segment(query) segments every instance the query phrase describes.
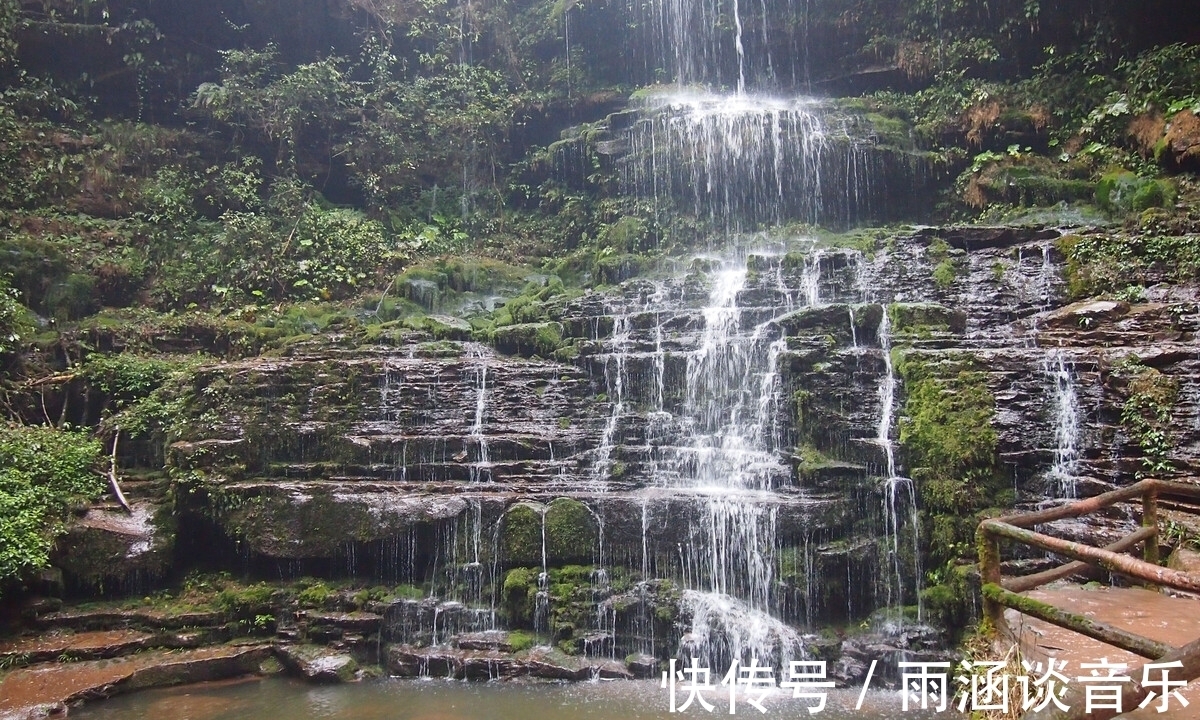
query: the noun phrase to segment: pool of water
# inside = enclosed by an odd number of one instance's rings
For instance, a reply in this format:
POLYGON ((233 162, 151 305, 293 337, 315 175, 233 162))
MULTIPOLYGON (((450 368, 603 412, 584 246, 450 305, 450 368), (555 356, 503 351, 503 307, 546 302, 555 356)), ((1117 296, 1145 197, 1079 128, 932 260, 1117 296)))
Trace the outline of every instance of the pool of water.
MULTIPOLYGON (((75 720, 305 720, 309 718, 336 720, 638 720, 675 717, 669 713, 669 692, 652 681, 622 681, 564 684, 521 682, 468 683, 459 681, 382 679, 346 685, 315 686, 282 677, 241 682, 205 684, 136 693, 90 704, 71 713, 75 720)), ((855 710, 859 693, 849 690, 830 691, 825 711, 813 716, 825 720, 884 720, 934 717, 933 713, 901 712, 901 698, 896 692, 868 691, 861 709, 855 710)), ((745 693, 736 698, 735 714, 743 717, 810 718, 806 708, 815 702, 779 693, 768 696, 764 702, 765 715, 747 703, 745 693)), ((708 713, 695 704, 681 715, 692 717, 729 717, 728 693, 712 692, 706 698, 715 708, 708 713)), ((680 693, 678 703, 686 701, 687 693, 680 693)))

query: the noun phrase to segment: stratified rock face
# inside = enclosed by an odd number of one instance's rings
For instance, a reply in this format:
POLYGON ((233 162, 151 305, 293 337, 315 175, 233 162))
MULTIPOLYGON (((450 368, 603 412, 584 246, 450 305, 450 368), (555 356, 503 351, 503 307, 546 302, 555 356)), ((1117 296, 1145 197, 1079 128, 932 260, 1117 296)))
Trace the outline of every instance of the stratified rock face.
MULTIPOLYGON (((463 340, 344 350, 309 345, 284 357, 219 364, 199 371, 185 436, 171 447, 170 462, 200 478, 190 499, 195 537, 225 536, 258 570, 284 576, 317 573, 370 577, 376 583, 416 585, 419 597, 379 609, 384 640, 420 648, 459 645, 448 655, 403 651, 389 660, 397 672, 513 674, 470 639, 501 628, 529 630, 565 648, 610 658, 671 655, 685 634, 690 647, 712 647, 711 633, 732 623, 755 622, 771 640, 760 656, 782 663, 806 642, 778 621, 808 626, 864 617, 877 608, 915 603, 921 571, 915 483, 906 479, 911 451, 901 434, 907 397, 894 363, 912 357, 933 368, 968 363, 990 393, 998 463, 1022 503, 1091 493, 1128 480, 1145 467, 1144 452, 1122 426, 1133 356, 1175 393, 1168 464, 1179 472, 1196 471, 1200 452, 1200 357, 1192 340, 1200 317, 1186 293, 1151 290, 1149 303, 1089 302, 1066 306, 1056 231, 977 228, 924 230, 890 239, 870 251, 818 247, 812 242, 744 247, 727 256, 694 258, 668 277, 630 279, 608 293, 590 293, 568 303, 551 323, 499 334, 503 351, 463 340), (698 600, 696 594, 735 598, 734 605, 698 600)), ((751 645, 713 650, 734 657, 751 645)))
POLYGON ((62 571, 72 590, 138 593, 148 590, 167 573, 173 558, 174 537, 166 522, 155 522, 162 508, 151 503, 138 501, 133 504, 128 514, 121 509, 93 508, 73 523, 65 536, 56 542, 55 563, 62 571))

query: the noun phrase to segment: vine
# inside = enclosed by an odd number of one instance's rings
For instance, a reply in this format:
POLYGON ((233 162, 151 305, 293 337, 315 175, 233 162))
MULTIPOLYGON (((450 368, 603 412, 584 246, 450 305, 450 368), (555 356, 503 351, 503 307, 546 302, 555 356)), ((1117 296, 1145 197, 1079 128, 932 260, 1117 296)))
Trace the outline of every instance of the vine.
POLYGON ((1119 369, 1119 375, 1127 384, 1128 396, 1122 406, 1121 424, 1128 436, 1142 452, 1141 467, 1137 474, 1139 478, 1173 473, 1176 468, 1171 456, 1175 449, 1175 442, 1170 431, 1173 409, 1178 400, 1179 384, 1177 380, 1141 363, 1135 358, 1119 369))

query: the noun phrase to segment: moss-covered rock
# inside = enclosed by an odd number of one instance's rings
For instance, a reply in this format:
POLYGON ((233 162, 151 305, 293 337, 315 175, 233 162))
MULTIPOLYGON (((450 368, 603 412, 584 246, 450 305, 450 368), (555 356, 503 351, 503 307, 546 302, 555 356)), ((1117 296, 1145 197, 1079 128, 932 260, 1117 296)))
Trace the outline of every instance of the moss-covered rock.
POLYGON ((907 335, 922 337, 934 332, 948 332, 959 334, 965 332, 967 319, 964 311, 951 309, 937 303, 897 303, 887 307, 891 318, 893 332, 897 335, 907 335))
POLYGON ((577 500, 566 498, 557 498, 549 506, 545 514, 547 555, 554 564, 591 561, 598 539, 598 530, 595 518, 585 505, 577 500))
POLYGON ((1152 208, 1162 207, 1174 202, 1175 188, 1169 181, 1143 177, 1127 171, 1119 170, 1105 174, 1097 184, 1095 194, 1097 204, 1108 213, 1115 215, 1123 215, 1133 212, 1139 212, 1152 208))
POLYGON ((529 567, 519 567, 509 570, 505 576, 502 588, 502 606, 510 627, 525 628, 532 628, 536 606, 537 582, 539 571, 529 567))
POLYGON ((982 374, 969 357, 932 358, 915 353, 900 352, 896 367, 904 381, 906 396, 899 440, 912 477, 918 484, 930 557, 935 565, 940 565, 967 550, 977 520, 976 513, 991 507, 1007 507, 1015 499, 999 473, 997 450, 998 436, 992 425, 995 402, 982 374))
POLYGON ((1172 170, 1194 172, 1200 171, 1200 116, 1191 110, 1183 110, 1170 118, 1166 131, 1156 151, 1156 156, 1163 165, 1172 170))
POLYGON ((496 328, 494 338, 495 347, 502 352, 526 356, 550 357, 559 349, 563 341, 563 325, 558 322, 544 322, 540 323, 527 323, 496 328))
POLYGON ((985 153, 976 159, 976 164, 959 178, 958 184, 963 200, 972 207, 981 208, 996 204, 1003 204, 1027 207, 1046 207, 1062 202, 1090 201, 1095 193, 1095 186, 1082 169, 1055 163, 1047 158, 1029 154, 1005 155, 994 153, 985 153))
POLYGON ((501 529, 501 550, 504 563, 512 565, 542 565, 542 540, 543 508, 529 503, 519 503, 509 508, 503 515, 501 529))
POLYGON ((117 510, 94 509, 73 522, 65 536, 58 540, 53 558, 56 565, 63 571, 66 584, 70 588, 101 592, 139 592, 148 589, 153 582, 166 575, 171 565, 175 536, 175 525, 169 512, 144 503, 137 503, 130 514, 117 510))

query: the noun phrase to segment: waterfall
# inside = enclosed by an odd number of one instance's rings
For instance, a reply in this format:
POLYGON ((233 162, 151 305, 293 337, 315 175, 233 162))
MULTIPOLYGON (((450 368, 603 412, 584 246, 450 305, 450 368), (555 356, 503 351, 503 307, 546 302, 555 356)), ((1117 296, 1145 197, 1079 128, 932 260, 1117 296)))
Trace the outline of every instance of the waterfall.
POLYGON ((785 99, 740 95, 726 96, 681 93, 652 97, 639 120, 627 132, 630 150, 621 161, 624 192, 649 199, 663 212, 668 198, 731 235, 761 223, 777 224, 791 220, 815 224, 846 225, 872 211, 870 173, 862 171, 873 163, 869 143, 851 136, 847 119, 835 114, 818 101, 804 98, 785 99))
POLYGON ((738 61, 738 75, 737 92, 739 96, 745 94, 745 72, 744 68, 745 60, 745 52, 742 40, 742 33, 743 31, 739 8, 738 0, 732 0, 734 21, 735 25, 735 45, 738 61))
POLYGON ((821 250, 815 250, 805 258, 804 271, 802 277, 801 289, 805 297, 808 306, 816 306, 820 304, 820 265, 822 254, 821 250))
POLYGON ((654 58, 676 83, 682 86, 700 84, 718 88, 733 86, 740 94, 752 85, 772 84, 775 74, 773 60, 769 51, 771 39, 766 0, 760 0, 759 33, 748 30, 746 23, 753 19, 737 0, 725 7, 721 0, 653 0, 644 7, 651 14, 645 23, 650 32, 647 40, 654 58))
POLYGON ((753 658, 761 665, 786 668, 791 661, 805 657, 803 639, 795 630, 768 614, 751 608, 729 596, 688 590, 683 592, 682 604, 692 616, 691 632, 681 640, 681 648, 686 655, 707 659, 707 665, 719 674, 735 660, 746 662, 753 658))
POLYGON ((1075 387, 1075 376, 1072 368, 1061 348, 1050 352, 1043 361, 1043 372, 1048 378, 1052 386, 1052 406, 1054 410, 1055 447, 1053 464, 1047 475, 1059 497, 1073 499, 1077 497, 1076 478, 1078 472, 1080 424, 1082 411, 1075 387))
POLYGON ((746 285, 747 271, 745 259, 723 260, 714 274, 708 305, 703 309, 704 327, 697 349, 688 357, 684 408, 688 440, 669 461, 656 482, 708 491, 735 490, 771 491, 788 471, 778 457, 772 412, 776 398, 776 361, 784 346, 769 336, 779 330, 769 321, 756 324, 748 331, 743 330, 743 308, 738 306, 738 295, 746 285))
MULTIPOLYGON (((484 429, 484 421, 487 403, 487 357, 480 348, 472 348, 471 357, 478 360, 476 367, 476 401, 474 419, 468 434, 469 439, 476 449, 475 461, 470 466, 470 479, 471 483, 489 482, 493 481, 488 442, 484 429)), ((482 570, 480 551, 483 519, 482 514, 482 502, 477 498, 471 498, 467 501, 471 509, 471 545, 473 553, 472 564, 482 570)), ((482 587, 482 578, 478 582, 482 587)))
MULTIPOLYGON (((782 460, 776 423, 780 411, 778 361, 787 344, 774 321, 787 310, 780 307, 744 307, 739 300, 747 292, 749 269, 744 253, 728 257, 703 259, 709 264, 711 285, 696 346, 687 359, 682 417, 676 419, 683 435, 674 446, 658 448, 657 460, 649 465, 652 484, 696 494, 700 507, 690 529, 691 541, 677 548, 686 588, 685 607, 692 615, 691 629, 681 644, 681 652, 702 658, 715 667, 734 658, 782 663, 804 656, 799 636, 772 613, 778 610, 776 565, 778 510, 776 490, 791 474, 782 460)), ((643 545, 643 572, 649 572, 649 557, 643 545)), ((811 273, 819 273, 819 263, 813 263, 811 273)), ((643 504, 643 532, 648 522, 643 504)))

